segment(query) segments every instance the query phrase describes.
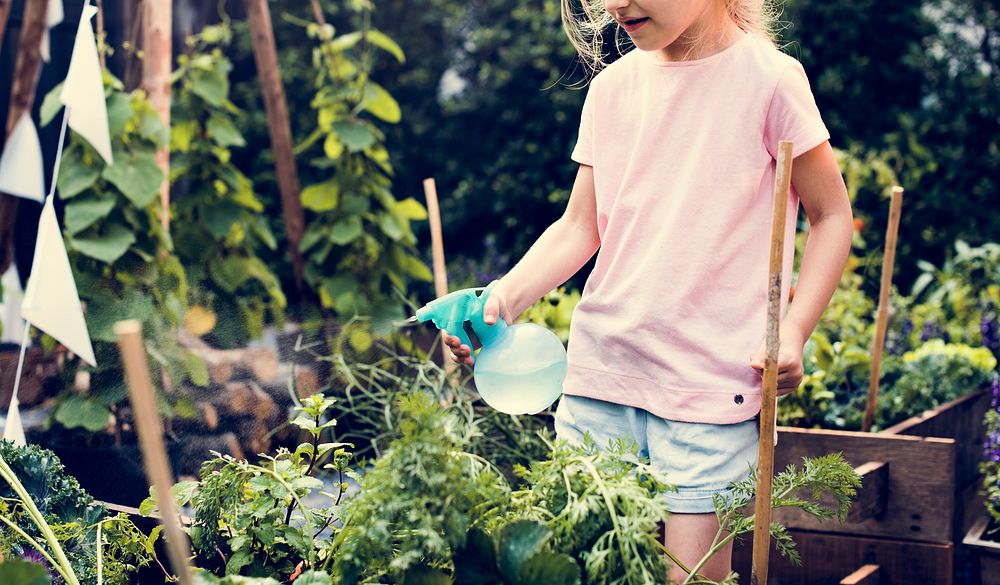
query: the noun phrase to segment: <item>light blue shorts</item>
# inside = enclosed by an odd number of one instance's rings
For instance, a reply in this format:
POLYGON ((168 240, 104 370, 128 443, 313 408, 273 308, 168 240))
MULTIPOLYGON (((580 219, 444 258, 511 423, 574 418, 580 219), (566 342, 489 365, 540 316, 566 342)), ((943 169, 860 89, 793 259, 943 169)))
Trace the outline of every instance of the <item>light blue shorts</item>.
POLYGON ((729 499, 728 485, 746 479, 757 465, 759 422, 756 418, 734 424, 715 424, 693 423, 665 420, 642 409, 584 397, 564 394, 560 399, 555 414, 555 430, 558 438, 574 445, 582 443, 584 435, 588 431, 598 447, 606 447, 612 439, 623 436, 638 442, 640 458, 648 458, 652 467, 666 475, 666 481, 678 489, 664 494, 671 513, 715 513, 713 494, 719 494, 729 499))

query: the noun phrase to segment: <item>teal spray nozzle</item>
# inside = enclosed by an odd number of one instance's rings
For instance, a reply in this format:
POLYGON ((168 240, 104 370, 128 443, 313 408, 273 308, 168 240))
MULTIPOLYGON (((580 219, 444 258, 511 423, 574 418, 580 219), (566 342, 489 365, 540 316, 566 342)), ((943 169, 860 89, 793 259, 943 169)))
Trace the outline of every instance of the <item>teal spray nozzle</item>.
POLYGON ((535 414, 551 406, 561 394, 567 367, 565 347, 557 336, 546 328, 530 323, 521 323, 509 326, 499 314, 495 324, 487 324, 483 319, 483 313, 490 293, 499 281, 494 281, 486 287, 463 289, 448 294, 429 303, 417 311, 415 319, 421 322, 432 321, 435 326, 457 337, 472 349, 473 345, 465 329, 465 323, 469 322, 482 347, 475 359, 474 380, 481 397, 492 407, 507 414, 535 414))

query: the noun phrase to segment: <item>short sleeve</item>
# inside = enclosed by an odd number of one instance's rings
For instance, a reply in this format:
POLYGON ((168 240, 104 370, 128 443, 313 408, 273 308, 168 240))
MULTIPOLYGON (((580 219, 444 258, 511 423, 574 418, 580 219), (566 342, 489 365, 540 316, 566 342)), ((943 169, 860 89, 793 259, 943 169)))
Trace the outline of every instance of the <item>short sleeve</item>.
POLYGON ((594 112, 595 93, 595 78, 589 86, 582 110, 578 136, 576 144, 571 155, 571 159, 581 164, 594 166, 593 153, 594 112))
POLYGON ((785 70, 779 79, 772 98, 765 121, 764 135, 765 147, 772 157, 776 158, 778 143, 783 140, 793 141, 793 158, 819 145, 831 137, 823 121, 811 90, 804 70, 798 61, 794 61, 785 70))

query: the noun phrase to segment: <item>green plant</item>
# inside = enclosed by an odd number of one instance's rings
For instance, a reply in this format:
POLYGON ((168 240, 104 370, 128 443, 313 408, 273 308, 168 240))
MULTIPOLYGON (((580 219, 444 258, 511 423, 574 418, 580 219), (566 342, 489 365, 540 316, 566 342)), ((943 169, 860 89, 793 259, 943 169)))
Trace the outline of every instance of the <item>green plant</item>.
MULTIPOLYGON (((155 381, 164 373, 176 384, 190 378, 194 383, 207 383, 204 366, 197 357, 180 347, 171 334, 185 315, 186 277, 179 260, 169 252, 173 246, 159 219, 158 192, 164 177, 155 161, 156 149, 166 145, 167 132, 157 112, 140 91, 125 93, 120 81, 105 73, 109 128, 115 164, 108 167, 88 142, 74 133, 63 155, 57 184, 60 197, 66 202, 64 236, 80 297, 87 304, 86 317, 98 364, 91 372, 89 389, 64 391, 54 412, 54 420, 66 427, 97 431, 108 426, 111 414, 118 414, 127 393, 112 324, 123 319, 133 318, 142 321, 155 381)), ((47 94, 41 109, 41 124, 48 124, 58 114, 60 85, 47 94)), ((174 411, 169 400, 160 400, 161 409, 169 415, 174 411)), ((184 412, 185 403, 172 403, 184 412)), ((77 368, 66 368, 71 375, 77 368)))
MULTIPOLYGON (((393 169, 384 143, 386 137, 372 119, 391 124, 401 120, 400 108, 392 96, 369 76, 375 47, 403 61, 403 51, 385 34, 369 27, 337 36, 331 25, 308 25, 308 35, 319 43, 313 52, 313 63, 318 72, 315 81, 316 93, 311 105, 317 112, 315 131, 296 149, 299 154, 307 153, 315 144, 322 144, 323 157, 312 161, 326 176, 325 180, 307 186, 302 193, 303 206, 310 212, 300 249, 307 258, 305 274, 308 284, 317 292, 322 306, 341 316, 370 315, 372 332, 381 337, 392 331, 391 322, 404 317, 402 305, 392 297, 405 291, 409 279, 432 281, 431 272, 415 254, 416 239, 410 223, 426 219, 426 210, 415 198, 396 200, 391 191, 393 169)), ((362 13, 368 10, 359 4, 362 13)))
POLYGON ((276 251, 277 243, 251 181, 232 162, 232 149, 244 147, 246 142, 236 123, 239 111, 229 99, 229 74, 233 66, 222 51, 230 44, 232 33, 227 23, 207 27, 198 34, 187 39, 187 52, 178 57, 178 68, 173 77, 175 89, 171 115, 171 182, 184 192, 172 200, 173 236, 177 255, 184 267, 191 288, 189 292, 193 310, 188 313, 187 327, 197 334, 210 332, 214 342, 225 347, 240 346, 261 335, 265 322, 283 320, 286 300, 278 278, 257 254, 264 249, 276 251))
MULTIPOLYGON (((261 455, 261 464, 253 464, 220 454, 203 464, 200 481, 180 482, 173 487, 173 495, 179 505, 192 505, 196 512, 190 531, 193 548, 202 567, 220 576, 241 575, 248 577, 280 577, 283 581, 302 571, 302 566, 314 566, 326 548, 317 538, 336 518, 336 509, 347 487, 344 476, 354 474, 347 466, 352 456, 346 449, 348 444, 321 442, 321 436, 337 423, 327 413, 335 400, 316 394, 304 400, 298 407, 299 415, 291 422, 307 433, 310 439, 292 452, 283 449, 273 456, 261 455), (322 491, 323 482, 313 476, 321 467, 339 475, 337 495, 322 491), (317 497, 330 505, 317 505, 317 497)), ((144 515, 157 510, 152 495, 139 508, 144 515)))
POLYGON ((335 536, 325 565, 331 568, 337 583, 348 584, 363 582, 406 582, 402 577, 410 571, 422 571, 421 566, 439 570, 449 566, 455 549, 465 546, 469 528, 483 525, 505 513, 509 495, 509 487, 500 472, 487 461, 463 450, 457 417, 443 410, 428 394, 419 392, 400 397, 399 404, 403 417, 399 424, 400 435, 360 478, 360 493, 346 502, 342 512, 343 527, 335 536))
POLYGON ((568 293, 563 286, 549 293, 533 305, 524 311, 519 318, 519 322, 529 322, 543 326, 557 334, 564 343, 568 342, 572 314, 581 297, 581 293, 575 290, 568 293))
POLYGON ((985 498, 984 503, 987 513, 992 517, 994 526, 1000 526, 1000 374, 994 373, 991 387, 991 404, 984 417, 984 429, 986 437, 983 447, 983 459, 979 465, 979 470, 983 474, 982 485, 982 493, 985 498))
POLYGON ((153 547, 158 537, 158 530, 148 536, 142 534, 124 514, 109 515, 104 506, 95 502, 64 469, 60 461, 52 452, 33 445, 18 447, 4 440, 0 445, 0 475, 5 481, 0 487, 0 519, 11 531, 0 531, 0 551, 4 557, 28 555, 33 548, 41 555, 40 560, 56 571, 55 582, 91 584, 100 582, 110 585, 127 585, 135 571, 156 558, 153 547), (41 541, 46 541, 48 549, 42 547, 41 541))

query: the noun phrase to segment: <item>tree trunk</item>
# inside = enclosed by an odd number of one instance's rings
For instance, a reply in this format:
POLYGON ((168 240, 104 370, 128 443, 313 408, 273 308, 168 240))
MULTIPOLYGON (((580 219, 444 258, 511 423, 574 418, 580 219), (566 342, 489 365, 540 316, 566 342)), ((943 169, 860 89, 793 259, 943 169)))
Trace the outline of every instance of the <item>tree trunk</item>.
MULTIPOLYGON (((13 77, 7 123, 6 134, 10 133, 24 111, 30 111, 34 101, 39 75, 41 59, 40 52, 40 43, 46 28, 46 16, 48 0, 26 0, 13 77)), ((6 273, 12 260, 14 227, 17 213, 18 197, 0 193, 0 274, 6 273)), ((6 3, 0 10, 0 19, 6 20, 9 7, 6 3)))
MULTIPOLYGON (((170 128, 170 87, 172 52, 172 2, 148 1, 143 3, 143 87, 151 103, 160 115, 166 128, 170 128)), ((169 145, 164 145, 157 151, 156 160, 165 178, 160 187, 161 211, 161 224, 166 232, 169 226, 169 145)))
POLYGON ((303 261, 299 246, 304 230, 304 214, 300 199, 300 185, 294 158, 289 117, 277 59, 276 48, 267 0, 246 0, 247 14, 256 66, 260 78, 281 200, 286 231, 297 291, 301 293, 303 282, 303 261))

